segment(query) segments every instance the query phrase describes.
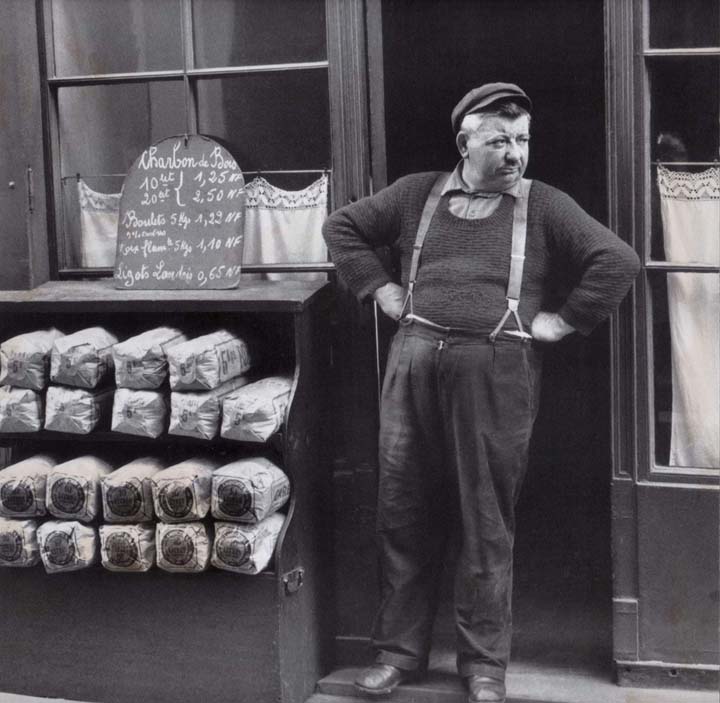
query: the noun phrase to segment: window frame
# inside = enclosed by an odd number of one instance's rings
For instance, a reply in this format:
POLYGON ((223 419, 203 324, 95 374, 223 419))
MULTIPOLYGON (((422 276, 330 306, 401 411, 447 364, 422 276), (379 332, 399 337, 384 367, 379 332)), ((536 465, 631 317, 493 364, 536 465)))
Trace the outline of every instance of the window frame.
MULTIPOLYGON (((642 266, 638 279, 635 312, 637 365, 636 372, 637 400, 635 441, 637 456, 637 479, 665 483, 717 484, 720 468, 666 466, 658 463, 656 456, 655 409, 654 375, 655 371, 650 277, 670 273, 701 273, 705 275, 720 275, 720 266, 708 264, 679 264, 651 259, 652 227, 651 194, 654 187, 652 152, 650 75, 652 66, 666 59, 704 57, 720 58, 720 44, 716 47, 672 48, 650 48, 649 37, 651 0, 634 3, 635 46, 634 81, 635 132, 640 137, 635 141, 636 186, 636 224, 638 252, 642 266)), ((720 166, 720 161, 710 162, 685 162, 694 165, 720 166)))
MULTIPOLYGON (((333 107, 346 91, 349 83, 344 73, 333 70, 331 56, 340 57, 343 52, 341 41, 345 41, 346 52, 358 52, 363 37, 361 31, 353 42, 347 40, 356 25, 343 27, 337 19, 343 14, 353 22, 360 20, 357 11, 358 0, 352 0, 345 9, 340 4, 344 0, 326 0, 326 59, 319 61, 195 68, 193 21, 193 0, 180 0, 184 65, 182 69, 125 73, 92 74, 57 77, 54 63, 54 40, 52 26, 52 0, 35 0, 40 48, 40 78, 43 90, 45 147, 48 184, 48 247, 50 278, 55 280, 105 277, 112 274, 112 268, 81 268, 67 266, 65 222, 63 208, 62 179, 72 177, 62 175, 60 159, 59 108, 59 91, 66 87, 111 85, 134 83, 146 84, 152 81, 182 81, 186 105, 186 133, 198 134, 198 111, 197 88, 199 80, 261 73, 266 74, 300 71, 325 71, 327 75, 330 119, 331 124, 327 125, 330 148, 330 162, 322 169, 270 170, 243 170, 244 175, 269 174, 327 174, 329 178, 329 209, 334 209, 336 190, 343 194, 348 187, 363 192, 367 189, 357 182, 338 186, 338 180, 347 181, 345 172, 336 173, 333 168, 338 152, 336 134, 345 137, 336 126, 333 107)), ((326 262, 243 264, 243 273, 293 272, 333 272, 334 264, 326 262)), ((361 180, 369 181, 369 174, 360 173, 361 180)))

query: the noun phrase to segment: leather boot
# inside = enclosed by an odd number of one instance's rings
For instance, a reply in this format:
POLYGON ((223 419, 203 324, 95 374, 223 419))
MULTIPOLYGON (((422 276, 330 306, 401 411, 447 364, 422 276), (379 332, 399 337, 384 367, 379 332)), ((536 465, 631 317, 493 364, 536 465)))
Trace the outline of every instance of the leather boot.
POLYGON ((477 675, 471 675, 466 678, 466 684, 469 692, 468 699, 468 703, 505 703, 506 699, 506 691, 504 681, 487 676, 477 675))
POLYGON ((414 672, 403 670, 389 664, 376 663, 362 671, 357 677, 354 683, 356 689, 365 695, 374 696, 383 696, 388 695, 400 684, 412 678, 414 672))

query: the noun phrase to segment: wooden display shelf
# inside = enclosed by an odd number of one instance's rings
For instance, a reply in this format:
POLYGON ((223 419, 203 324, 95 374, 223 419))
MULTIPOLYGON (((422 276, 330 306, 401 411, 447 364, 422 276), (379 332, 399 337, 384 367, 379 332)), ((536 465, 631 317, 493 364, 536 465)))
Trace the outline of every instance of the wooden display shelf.
POLYGON ((280 312, 299 313, 320 299, 328 301, 331 286, 321 281, 254 281, 241 284, 237 289, 223 290, 132 290, 115 288, 111 278, 84 281, 51 281, 29 290, 0 291, 0 312, 51 313, 78 312, 101 309, 105 312, 118 312, 122 313, 179 310, 186 312, 280 312))
POLYGON ((114 574, 102 568, 48 575, 42 567, 0 570, 0 598, 5 636, 0 640, 4 692, 109 703, 199 701, 219 703, 304 703, 330 665, 333 623, 331 480, 324 435, 328 375, 331 285, 323 282, 252 282, 228 291, 132 291, 115 289, 111 280, 49 282, 29 291, 0 291, 0 342, 20 333, 53 326, 69 332, 100 324, 118 327, 123 333, 147 329, 152 325, 182 324, 192 331, 208 325, 250 325, 267 339, 268 367, 290 371, 294 380, 284 429, 266 444, 220 439, 205 440, 165 434, 155 439, 104 430, 83 435, 42 430, 35 433, 0 433, 0 446, 5 446, 11 462, 50 446, 62 454, 92 450, 120 457, 141 455, 151 448, 182 455, 186 452, 273 452, 290 478, 292 489, 285 522, 275 551, 272 571, 249 577, 213 569, 199 574, 170 574, 156 568, 141 574, 114 574), (81 660, 81 668, 67 665, 81 660))

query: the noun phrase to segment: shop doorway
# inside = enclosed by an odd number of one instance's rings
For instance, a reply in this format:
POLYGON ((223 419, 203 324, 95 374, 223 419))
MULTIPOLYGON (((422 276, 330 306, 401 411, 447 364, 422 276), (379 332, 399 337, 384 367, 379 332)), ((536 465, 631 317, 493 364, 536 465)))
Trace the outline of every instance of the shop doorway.
MULTIPOLYGON (((452 107, 467 90, 486 81, 510 81, 521 85, 534 100, 530 165, 527 174, 565 190, 599 221, 607 221, 605 152, 603 0, 382 0, 382 25, 386 169, 388 183, 409 172, 452 168, 458 159, 449 117, 452 107)), ((610 679, 612 672, 612 604, 610 542, 610 481, 611 473, 608 328, 603 326, 586 339, 567 339, 546 355, 541 408, 536 427, 528 475, 519 504, 515 571, 513 671, 536 675, 560 670, 610 679)), ((432 664, 437 669, 454 673, 454 641, 451 580, 448 576, 436 626, 432 664)))

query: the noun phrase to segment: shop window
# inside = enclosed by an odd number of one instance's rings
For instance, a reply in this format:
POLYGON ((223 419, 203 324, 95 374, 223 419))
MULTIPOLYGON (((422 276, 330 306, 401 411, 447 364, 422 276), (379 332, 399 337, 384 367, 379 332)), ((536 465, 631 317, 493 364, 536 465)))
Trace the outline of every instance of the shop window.
MULTIPOLYGON (((111 209, 116 206, 124 175, 141 152, 154 141, 180 134, 203 133, 224 140, 249 180, 260 174, 276 187, 301 190, 325 178, 330 166, 330 125, 325 0, 48 0, 41 4, 46 35, 47 79, 55 204, 54 232, 57 275, 62 278, 87 275, 91 269, 104 276, 113 265, 106 255, 96 256, 96 244, 113 228, 111 209)), ((264 264, 326 270, 328 260, 309 260, 295 244, 292 262, 262 260, 264 264)))
POLYGON ((55 75, 60 77, 145 71, 182 70, 183 54, 181 39, 181 0, 155 0, 151 2, 134 0, 52 0, 51 9, 55 75))
POLYGON ((660 0, 650 0, 649 31, 649 46, 653 48, 692 48, 717 46, 720 35, 720 2, 716 0, 660 0))
POLYGON ((255 65, 321 61, 325 59, 325 6, 323 0, 283 0, 272 2, 265 0, 196 0, 193 4, 193 18, 196 29, 195 54, 198 68, 240 65, 255 65))
POLYGON ((716 0, 692 0, 681 4, 660 0, 651 0, 647 3, 645 62, 648 101, 644 108, 647 131, 646 228, 644 251, 648 374, 650 442, 650 472, 655 474, 716 475, 720 469, 720 364, 717 347, 720 336, 720 99, 720 3, 716 0))
POLYGON ((246 163, 257 170, 275 170, 324 169, 329 162, 330 154, 329 131, 316 129, 318 125, 329 123, 327 77, 316 70, 290 73, 279 72, 270 76, 262 74, 252 74, 203 80, 198 81, 199 130, 203 133, 219 137, 226 141, 242 169, 246 163))

